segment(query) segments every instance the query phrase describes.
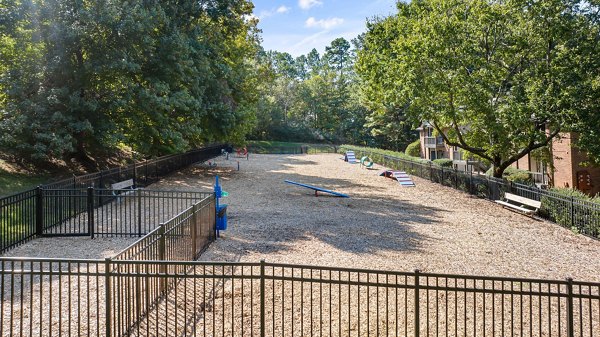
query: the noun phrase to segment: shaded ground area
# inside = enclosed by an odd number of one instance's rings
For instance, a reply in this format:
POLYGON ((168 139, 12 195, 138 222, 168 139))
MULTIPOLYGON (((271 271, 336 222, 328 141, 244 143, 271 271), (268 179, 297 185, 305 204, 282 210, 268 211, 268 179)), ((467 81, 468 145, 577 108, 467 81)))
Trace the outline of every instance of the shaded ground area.
POLYGON ((271 262, 408 271, 419 269, 426 272, 562 279, 569 277, 581 280, 600 281, 600 243, 548 222, 535 220, 502 208, 494 203, 415 177, 416 188, 401 187, 397 182, 378 176, 382 168, 370 170, 346 163, 336 154, 313 155, 251 155, 250 160, 233 158, 217 160, 217 168, 197 166, 174 175, 155 186, 183 189, 211 189, 215 174, 221 175, 224 190, 231 194, 222 201, 228 204, 229 227, 203 256, 203 260, 255 262, 264 259, 271 262), (285 179, 316 185, 351 195, 350 199, 325 196, 313 197, 314 191, 283 183, 285 179), (237 160, 241 168, 237 172, 237 160))

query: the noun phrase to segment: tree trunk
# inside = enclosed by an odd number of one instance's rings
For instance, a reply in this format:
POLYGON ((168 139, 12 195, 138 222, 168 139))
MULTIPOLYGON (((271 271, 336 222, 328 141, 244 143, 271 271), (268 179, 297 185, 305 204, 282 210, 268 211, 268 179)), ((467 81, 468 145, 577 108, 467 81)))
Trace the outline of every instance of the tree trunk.
POLYGON ((505 166, 498 163, 493 163, 493 177, 498 178, 502 178, 503 176, 503 172, 504 172, 506 168, 505 166))

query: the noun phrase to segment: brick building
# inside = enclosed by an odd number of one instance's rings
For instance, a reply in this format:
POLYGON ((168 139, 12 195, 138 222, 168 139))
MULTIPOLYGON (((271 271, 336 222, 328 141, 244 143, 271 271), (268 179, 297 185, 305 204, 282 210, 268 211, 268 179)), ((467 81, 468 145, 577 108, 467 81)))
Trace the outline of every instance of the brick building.
MULTIPOLYGON (((544 163, 529 154, 512 165, 514 167, 531 172, 532 179, 539 185, 546 185, 563 188, 574 188, 592 196, 600 193, 600 167, 586 167, 582 165, 587 159, 587 155, 571 145, 576 141, 576 133, 561 133, 551 144, 551 150, 553 161, 554 173, 544 163)), ((434 129, 429 123, 425 122, 417 129, 420 135, 421 157, 430 160, 445 158, 452 159, 455 168, 466 171, 473 170, 472 162, 466 160, 458 148, 448 146, 440 136, 434 136, 434 129)))

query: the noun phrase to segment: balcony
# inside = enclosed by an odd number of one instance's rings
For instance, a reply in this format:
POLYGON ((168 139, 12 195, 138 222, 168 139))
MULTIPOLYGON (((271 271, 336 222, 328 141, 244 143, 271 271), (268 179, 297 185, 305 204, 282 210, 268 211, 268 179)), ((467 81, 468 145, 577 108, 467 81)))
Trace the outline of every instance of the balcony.
POLYGON ((441 148, 445 147, 444 140, 443 142, 443 137, 439 136, 437 137, 424 137, 424 141, 426 149, 427 148, 441 148))
POLYGON ((456 161, 463 161, 463 153, 460 151, 453 151, 452 159, 456 161))

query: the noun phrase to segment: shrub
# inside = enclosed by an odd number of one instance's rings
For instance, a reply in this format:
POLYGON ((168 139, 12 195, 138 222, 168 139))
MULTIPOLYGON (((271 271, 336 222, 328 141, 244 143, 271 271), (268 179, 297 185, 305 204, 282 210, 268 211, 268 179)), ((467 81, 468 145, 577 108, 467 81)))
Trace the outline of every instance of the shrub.
POLYGON ((439 158, 441 159, 437 159, 433 160, 433 163, 441 167, 448 167, 452 168, 453 166, 453 160, 445 158, 439 158))
POLYGON ((541 198, 542 205, 541 212, 555 222, 578 233, 582 233, 594 237, 600 238, 600 197, 592 198, 578 190, 567 188, 553 188, 547 194, 543 194, 541 198), (589 203, 598 204, 597 208, 590 209, 589 203), (573 206, 573 215, 570 213, 573 206))
MULTIPOLYGON (((531 175, 529 171, 519 169, 512 167, 508 167, 503 173, 503 177, 507 180, 512 182, 517 183, 528 185, 532 185, 533 181, 531 175)), ((491 176, 493 171, 493 166, 486 173, 486 175, 491 176)))
POLYGON ((412 157, 416 157, 420 158, 421 157, 420 148, 421 150, 420 144, 420 140, 417 140, 407 146, 405 152, 405 154, 412 157))

